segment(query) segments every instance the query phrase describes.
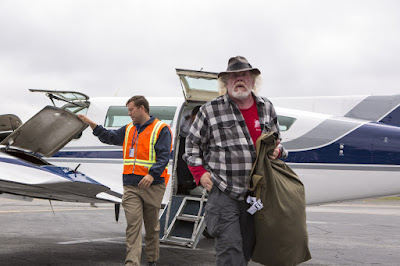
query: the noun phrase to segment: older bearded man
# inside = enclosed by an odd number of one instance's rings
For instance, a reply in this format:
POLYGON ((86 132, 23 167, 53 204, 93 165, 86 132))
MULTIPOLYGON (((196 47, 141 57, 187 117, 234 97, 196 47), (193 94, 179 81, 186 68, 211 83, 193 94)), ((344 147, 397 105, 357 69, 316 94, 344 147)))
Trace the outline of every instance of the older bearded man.
MULTIPOLYGON (((229 59, 227 71, 218 74, 221 96, 205 104, 200 110, 191 128, 186 141, 186 153, 184 157, 197 183, 199 183, 209 191, 205 217, 208 233, 216 238, 217 265, 246 265, 250 259, 254 244, 254 223, 253 216, 247 212, 249 206, 245 199, 249 192, 248 184, 253 164, 256 158, 255 144, 258 137, 262 134, 273 131, 279 133, 279 127, 276 113, 272 104, 269 100, 257 96, 257 89, 260 79, 260 72, 257 68, 253 68, 244 57, 238 56, 229 59)), ((287 153, 279 142, 270 158, 286 157, 287 153)))

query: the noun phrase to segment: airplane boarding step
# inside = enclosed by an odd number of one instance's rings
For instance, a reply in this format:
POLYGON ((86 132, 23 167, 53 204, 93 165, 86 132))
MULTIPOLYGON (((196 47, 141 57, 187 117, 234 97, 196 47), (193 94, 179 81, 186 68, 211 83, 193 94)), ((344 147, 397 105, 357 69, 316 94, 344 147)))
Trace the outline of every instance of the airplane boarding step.
POLYGON ((172 201, 166 206, 160 219, 160 242, 162 243, 183 246, 191 248, 195 248, 201 235, 205 228, 204 215, 204 207, 206 203, 205 191, 201 197, 191 196, 182 196, 176 195, 172 197, 172 201), (169 212, 168 226, 165 224, 169 212))

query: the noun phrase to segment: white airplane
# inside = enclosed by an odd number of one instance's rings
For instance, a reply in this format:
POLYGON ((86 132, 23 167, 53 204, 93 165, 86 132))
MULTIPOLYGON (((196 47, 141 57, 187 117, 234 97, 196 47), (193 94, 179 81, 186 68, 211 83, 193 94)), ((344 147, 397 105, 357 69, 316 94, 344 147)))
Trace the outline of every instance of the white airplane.
MULTIPOLYGON (((282 98, 270 99, 274 104, 278 114, 283 146, 290 152, 286 161, 296 172, 305 186, 307 204, 313 204, 370 197, 391 195, 400 193, 400 95, 377 97, 379 96, 291 98, 282 98)), ((0 168, 0 192, 27 197, 80 202, 107 202, 120 203, 123 189, 122 182, 122 147, 108 145, 101 143, 73 113, 85 113, 94 121, 110 129, 116 129, 131 122, 125 104, 129 97, 115 97, 91 98, 79 92, 39 90, 30 90, 44 93, 52 100, 67 102, 60 108, 48 106, 23 125, 16 117, 9 115, 0 117, 0 168)), ((200 105, 218 96, 216 73, 210 72, 176 69, 182 85, 184 98, 148 98, 150 105, 150 114, 169 124, 174 134, 173 147, 169 168, 171 176, 163 200, 165 207, 178 193, 179 181, 192 182, 178 175, 177 162, 182 155, 179 148, 182 144, 179 135, 184 118, 195 106, 200 105)), ((174 210, 171 219, 176 218, 178 210, 174 210)), ((179 208, 179 204, 173 208, 179 208)))

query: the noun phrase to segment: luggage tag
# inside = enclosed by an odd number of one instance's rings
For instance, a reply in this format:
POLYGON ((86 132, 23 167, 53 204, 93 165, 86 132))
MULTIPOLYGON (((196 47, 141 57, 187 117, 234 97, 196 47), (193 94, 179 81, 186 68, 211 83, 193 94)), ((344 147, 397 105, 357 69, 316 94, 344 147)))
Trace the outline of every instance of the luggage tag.
POLYGON ((254 197, 248 196, 246 200, 247 203, 253 205, 246 211, 252 215, 259 210, 261 210, 263 208, 263 204, 259 198, 257 201, 256 197, 254 197))
POLYGON ((129 153, 129 157, 135 157, 135 148, 131 147, 133 148, 130 148, 129 153))
POLYGON ((134 147, 138 138, 139 133, 136 132, 138 132, 136 127, 135 130, 133 134, 132 143, 132 144, 129 150, 129 157, 133 157, 134 159, 135 155, 135 149, 134 147))

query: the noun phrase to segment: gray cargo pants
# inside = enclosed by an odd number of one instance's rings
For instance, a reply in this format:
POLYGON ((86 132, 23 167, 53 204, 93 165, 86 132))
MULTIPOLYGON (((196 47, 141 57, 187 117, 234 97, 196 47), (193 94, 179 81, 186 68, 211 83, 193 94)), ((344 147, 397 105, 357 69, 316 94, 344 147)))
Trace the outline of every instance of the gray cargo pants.
POLYGON ((208 233, 215 238, 215 247, 217 258, 216 265, 221 266, 225 265, 228 266, 244 266, 250 260, 255 241, 254 222, 254 217, 247 212, 249 206, 245 200, 239 201, 234 199, 222 192, 214 185, 209 193, 209 194, 206 206, 205 220, 208 233))

